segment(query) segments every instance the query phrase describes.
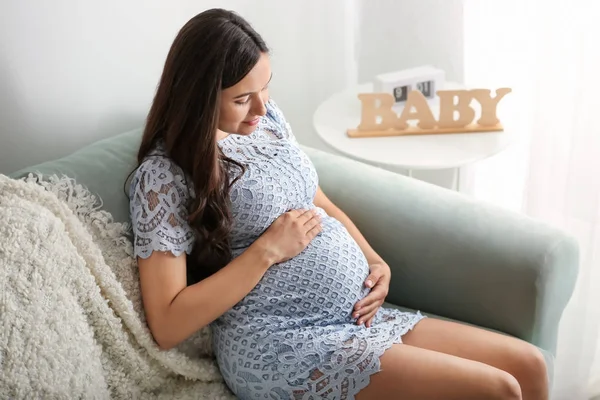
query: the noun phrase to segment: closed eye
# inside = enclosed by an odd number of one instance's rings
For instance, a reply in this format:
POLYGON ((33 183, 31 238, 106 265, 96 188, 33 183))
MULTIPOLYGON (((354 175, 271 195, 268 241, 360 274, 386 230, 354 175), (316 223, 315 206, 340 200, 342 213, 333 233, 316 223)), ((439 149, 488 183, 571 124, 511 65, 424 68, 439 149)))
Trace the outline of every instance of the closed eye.
MULTIPOLYGON (((248 96, 244 99, 246 100, 238 100, 234 102, 239 105, 243 105, 248 104, 250 100, 250 96, 248 96)), ((268 85, 261 89, 261 92, 268 90, 268 85)))
POLYGON ((243 105, 248 104, 250 100, 250 96, 249 96, 244 100, 238 100, 234 102, 239 105, 243 105))
MULTIPOLYGON (((251 92, 247 92, 249 93, 244 93, 239 95, 234 98, 236 104, 240 105, 244 105, 249 103, 250 99, 250 95, 254 94, 251 92)), ((260 92, 264 92, 268 89, 272 78, 272 73, 269 79, 269 80, 266 84, 260 91, 260 92)))

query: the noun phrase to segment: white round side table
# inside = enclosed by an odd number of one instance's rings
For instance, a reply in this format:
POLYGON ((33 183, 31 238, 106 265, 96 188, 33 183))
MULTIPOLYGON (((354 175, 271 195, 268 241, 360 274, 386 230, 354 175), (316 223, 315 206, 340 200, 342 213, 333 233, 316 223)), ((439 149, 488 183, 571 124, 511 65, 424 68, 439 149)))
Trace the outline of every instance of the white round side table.
MULTIPOLYGON (((363 162, 430 182, 453 190, 464 191, 461 187, 461 170, 470 164, 491 156, 505 149, 511 142, 510 123, 502 111, 502 101, 498 105, 498 116, 506 130, 498 132, 441 134, 361 138, 349 138, 346 133, 349 128, 355 128, 360 124, 361 105, 357 94, 373 92, 373 84, 363 84, 351 87, 344 91, 334 94, 319 106, 313 116, 313 123, 316 131, 323 141, 341 154, 363 162), (446 176, 436 178, 436 173, 446 176)), ((455 83, 447 83, 443 89, 454 89, 462 87, 455 83)), ((476 111, 476 119, 481 114, 474 100, 472 106, 476 111)), ((437 116, 439 112, 437 106, 431 105, 432 112, 437 116)))

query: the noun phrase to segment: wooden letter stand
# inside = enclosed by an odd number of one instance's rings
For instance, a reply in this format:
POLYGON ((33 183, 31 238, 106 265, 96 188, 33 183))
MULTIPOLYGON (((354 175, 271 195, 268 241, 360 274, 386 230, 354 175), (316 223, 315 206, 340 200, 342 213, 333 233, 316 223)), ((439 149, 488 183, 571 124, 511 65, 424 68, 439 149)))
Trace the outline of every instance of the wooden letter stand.
POLYGON ((501 88, 496 90, 496 96, 491 98, 491 91, 487 89, 457 90, 444 90, 436 91, 440 101, 440 112, 437 121, 434 116, 425 97, 420 91, 414 90, 409 93, 405 106, 400 116, 393 111, 394 97, 388 93, 363 93, 358 95, 362 105, 361 121, 358 127, 347 131, 348 136, 352 138, 386 136, 435 134, 503 131, 502 126, 496 115, 498 102, 512 90, 508 88, 501 88), (470 104, 473 99, 477 100, 481 105, 481 116, 474 124, 475 112, 470 104), (417 126, 409 126, 407 120, 418 120, 417 126), (459 113, 458 118, 454 118, 455 112, 459 113))

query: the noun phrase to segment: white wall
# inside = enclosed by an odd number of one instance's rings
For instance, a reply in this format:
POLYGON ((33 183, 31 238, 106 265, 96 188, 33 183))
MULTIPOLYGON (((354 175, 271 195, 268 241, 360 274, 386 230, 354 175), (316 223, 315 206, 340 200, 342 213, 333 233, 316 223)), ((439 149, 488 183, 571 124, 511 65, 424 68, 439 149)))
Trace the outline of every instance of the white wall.
POLYGON ((375 73, 426 63, 432 63, 448 69, 449 75, 460 79, 462 75, 462 26, 460 0, 395 0, 384 1, 362 0, 303 0, 291 1, 263 0, 180 0, 167 2, 162 0, 53 0, 3 0, 0 4, 0 173, 8 173, 23 167, 64 155, 93 141, 141 126, 152 98, 169 46, 180 27, 191 17, 204 9, 217 6, 236 10, 251 22, 271 47, 274 72, 272 95, 284 110, 300 141, 308 145, 325 148, 312 129, 312 113, 319 103, 333 93, 358 80, 370 80, 375 73), (395 14, 410 20, 424 12, 429 16, 431 30, 424 29, 420 23, 412 22, 401 31, 390 27, 397 26, 395 14), (359 42, 355 41, 356 22, 360 22, 362 32, 359 42), (415 37, 422 43, 415 47, 415 37))
POLYGON ((448 80, 463 82, 464 73, 463 60, 464 55, 463 42, 463 0, 363 0, 359 11, 360 19, 360 39, 358 51, 359 81, 369 81, 377 74, 429 64, 433 65, 444 70, 448 80))
POLYGON ((178 8, 169 6, 167 2, 156 0, 135 1, 84 1, 55 0, 51 2, 41 0, 3 0, 0 6, 0 172, 4 173, 35 163, 63 155, 97 139, 139 126, 142 121, 155 87, 166 52, 179 26, 184 20, 178 8))

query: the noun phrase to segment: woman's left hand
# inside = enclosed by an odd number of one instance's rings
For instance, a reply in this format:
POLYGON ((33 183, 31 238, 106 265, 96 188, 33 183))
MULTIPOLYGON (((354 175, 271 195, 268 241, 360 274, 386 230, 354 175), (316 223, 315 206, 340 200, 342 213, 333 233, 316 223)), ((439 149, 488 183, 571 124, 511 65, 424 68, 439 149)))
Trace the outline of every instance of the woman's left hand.
POLYGON ((370 293, 365 298, 361 300, 354 306, 353 317, 357 319, 357 325, 361 325, 364 323, 366 327, 370 327, 377 312, 385 300, 389 290, 389 285, 391 277, 391 272, 389 267, 385 262, 381 261, 370 265, 370 273, 365 282, 365 286, 372 289, 370 293))

